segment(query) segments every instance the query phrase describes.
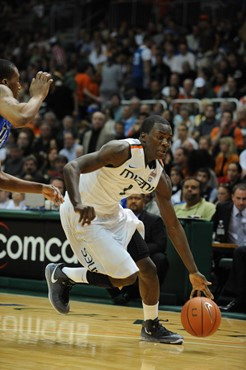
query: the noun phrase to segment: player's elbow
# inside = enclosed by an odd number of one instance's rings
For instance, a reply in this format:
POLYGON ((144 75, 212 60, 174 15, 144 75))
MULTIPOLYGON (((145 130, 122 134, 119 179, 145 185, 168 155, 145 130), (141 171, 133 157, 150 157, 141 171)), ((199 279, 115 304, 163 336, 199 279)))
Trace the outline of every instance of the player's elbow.
POLYGON ((32 119, 33 118, 24 114, 19 114, 14 120, 14 122, 12 124, 14 127, 19 128, 23 127, 29 123, 32 119))

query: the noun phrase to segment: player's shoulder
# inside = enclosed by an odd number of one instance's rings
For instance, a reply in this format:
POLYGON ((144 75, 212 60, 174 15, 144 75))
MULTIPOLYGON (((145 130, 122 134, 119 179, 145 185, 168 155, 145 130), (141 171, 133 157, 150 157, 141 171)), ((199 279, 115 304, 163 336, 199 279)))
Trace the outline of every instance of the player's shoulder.
POLYGON ((4 97, 13 96, 13 94, 9 87, 5 85, 1 84, 0 85, 0 99, 4 97))

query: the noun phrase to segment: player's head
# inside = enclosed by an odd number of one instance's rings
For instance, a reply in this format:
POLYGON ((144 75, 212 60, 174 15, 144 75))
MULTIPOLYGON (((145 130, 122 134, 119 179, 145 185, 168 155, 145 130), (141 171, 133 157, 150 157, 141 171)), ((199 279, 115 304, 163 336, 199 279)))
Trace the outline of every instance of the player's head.
POLYGON ((10 61, 4 59, 0 59, 0 84, 2 84, 8 86, 12 92, 16 99, 21 88, 19 80, 20 75, 18 70, 15 64, 10 61))
POLYGON ((161 116, 157 115, 152 115, 145 119, 142 125, 140 133, 140 140, 144 148, 147 163, 156 159, 164 160, 168 151, 170 148, 172 140, 172 130, 170 125, 168 121, 161 116))

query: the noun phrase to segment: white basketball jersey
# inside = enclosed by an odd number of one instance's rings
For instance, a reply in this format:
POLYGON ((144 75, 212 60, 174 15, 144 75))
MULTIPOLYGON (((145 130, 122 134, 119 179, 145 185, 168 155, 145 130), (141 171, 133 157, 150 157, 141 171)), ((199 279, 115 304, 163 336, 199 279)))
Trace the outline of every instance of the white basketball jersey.
POLYGON ((137 139, 125 139, 121 141, 126 141, 130 144, 131 155, 130 159, 117 168, 107 167, 103 167, 96 171, 89 173, 80 175, 79 191, 81 196, 82 204, 93 206, 97 215, 108 215, 113 213, 118 210, 119 204, 122 199, 134 194, 147 194, 153 192, 158 184, 163 168, 159 161, 155 161, 155 168, 151 168, 145 164, 145 160, 144 151, 140 141, 137 139))

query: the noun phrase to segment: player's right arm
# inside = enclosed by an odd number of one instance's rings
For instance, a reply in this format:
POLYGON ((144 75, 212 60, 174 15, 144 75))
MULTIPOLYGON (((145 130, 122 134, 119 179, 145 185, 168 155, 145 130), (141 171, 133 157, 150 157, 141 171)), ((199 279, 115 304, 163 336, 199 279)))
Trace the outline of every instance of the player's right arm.
POLYGON ((53 81, 51 78, 51 75, 45 72, 38 72, 35 78, 33 78, 30 88, 30 92, 31 98, 27 103, 21 103, 16 99, 15 99, 11 90, 8 86, 1 84, 0 87, 0 115, 10 122, 13 127, 19 128, 24 126, 32 120, 38 112, 43 101, 46 97, 48 93, 50 86, 53 81))
POLYGON ((121 142, 114 140, 116 141, 111 141, 103 146, 99 151, 92 153, 84 155, 68 163, 64 168, 64 178, 68 195, 76 213, 80 215, 79 221, 84 225, 85 223, 89 224, 95 217, 95 212, 93 207, 84 207, 82 203, 79 191, 79 184, 80 174, 93 172, 105 166, 110 165, 113 167, 118 167, 130 158, 130 145, 126 142, 121 142))

